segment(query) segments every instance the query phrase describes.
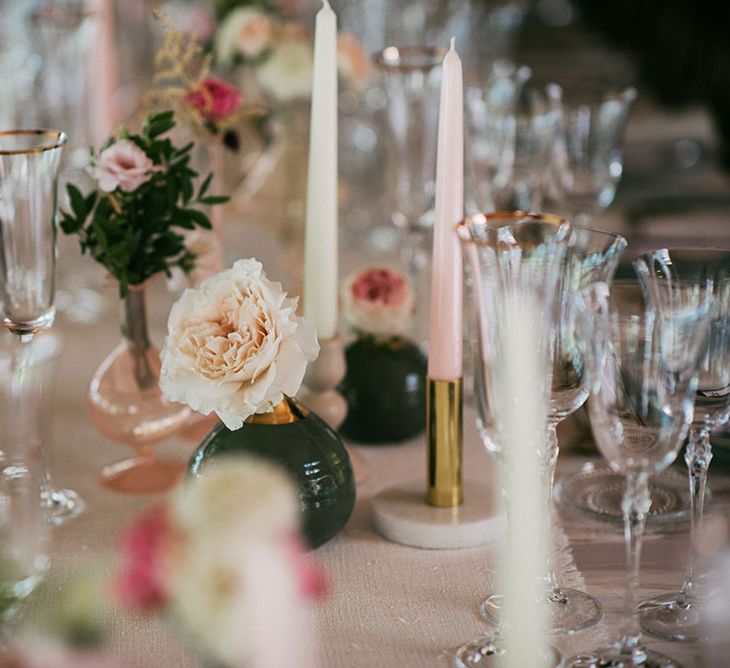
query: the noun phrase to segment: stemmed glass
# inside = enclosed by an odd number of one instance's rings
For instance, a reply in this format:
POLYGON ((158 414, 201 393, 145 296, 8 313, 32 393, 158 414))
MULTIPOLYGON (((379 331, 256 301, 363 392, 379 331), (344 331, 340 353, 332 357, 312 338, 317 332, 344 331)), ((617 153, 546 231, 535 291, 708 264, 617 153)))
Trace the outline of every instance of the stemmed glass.
POLYGON ((36 332, 50 327, 54 319, 54 288, 57 176, 67 135, 53 130, 16 130, 0 132, 0 298, 5 326, 15 335, 9 387, 11 399, 7 406, 11 410, 0 479, 0 490, 4 504, 0 527, 5 539, 0 541, 2 559, 7 561, 2 570, 11 598, 29 593, 45 563, 45 510, 41 508, 42 460, 40 405, 37 379, 33 376, 32 343, 36 332))
POLYGON ((619 93, 604 91, 572 90, 570 100, 556 83, 546 87, 551 108, 559 114, 558 128, 552 154, 552 172, 550 182, 553 197, 557 198, 566 209, 571 221, 584 226, 590 218, 607 207, 612 203, 623 169, 621 146, 631 104, 636 96, 636 90, 630 87, 619 93))
MULTIPOLYGON (((33 363, 33 335, 37 330, 49 328, 55 317, 54 297, 55 293, 56 234, 55 223, 57 179, 63 149, 66 143, 66 133, 50 130, 16 130, 0 133, 0 281, 0 297, 6 327, 15 334, 14 363, 24 368, 33 363)), ((78 515, 84 508, 84 503, 74 490, 52 488, 50 476, 46 470, 43 477, 42 499, 49 509, 53 523, 59 524, 78 515)), ((37 414, 29 418, 37 421, 41 416, 37 414)))
POLYGON ((387 181, 393 208, 392 221, 404 234, 401 253, 410 273, 414 287, 418 292, 421 282, 421 272, 427 265, 426 235, 433 222, 432 217, 435 193, 436 155, 441 68, 446 51, 438 48, 389 46, 375 55, 375 61, 381 73, 387 100, 385 111, 387 136, 387 181))
MULTIPOLYGON (((503 387, 497 370, 501 352, 500 344, 503 340, 505 319, 500 316, 508 301, 518 295, 528 296, 535 307, 531 326, 538 356, 544 357, 546 369, 551 369, 553 348, 551 339, 558 315, 556 306, 562 269, 571 236, 571 226, 555 217, 514 213, 505 215, 501 225, 497 215, 474 214, 457 226, 464 250, 465 262, 471 274, 474 306, 472 313, 477 336, 474 342, 475 392, 478 410, 477 426, 485 447, 502 459, 505 455, 500 440, 501 418, 505 413, 498 408, 504 404, 503 387)), ((494 634, 482 636, 458 649, 455 661, 458 668, 495 665, 500 655, 509 650, 503 643, 504 622, 501 617, 494 634)), ((551 375, 548 371, 545 381, 545 403, 549 398, 551 375)), ((546 456, 539 445, 535 453, 542 461, 546 456)), ((508 517, 508 527, 520 518, 508 517)), ((554 666, 560 657, 553 651, 554 666)))
POLYGON ((648 297, 660 315, 674 316, 713 296, 715 305, 706 352, 702 361, 694 411, 694 417, 685 453, 689 476, 691 519, 689 558, 684 582, 680 591, 664 595, 642 602, 640 609, 641 626, 650 633, 669 640, 694 641, 702 638, 702 598, 697 594, 695 546, 698 534, 702 527, 707 474, 712 455, 710 432, 728 421, 730 414, 730 250, 693 248, 660 249, 640 256, 634 262, 648 297))
POLYGON ((677 668, 678 664, 664 655, 646 649, 642 642, 637 605, 641 546, 647 513, 651 504, 648 481, 651 475, 660 472, 673 462, 691 422, 698 367, 709 325, 710 304, 706 302, 686 311, 677 317, 657 317, 656 311, 644 301, 638 284, 615 286, 610 296, 606 283, 595 283, 583 291, 583 338, 591 398, 588 413, 598 447, 612 469, 626 477, 626 490, 622 504, 627 552, 627 573, 624 618, 620 639, 613 645, 571 658, 566 665, 574 668, 640 666, 647 668, 677 668))

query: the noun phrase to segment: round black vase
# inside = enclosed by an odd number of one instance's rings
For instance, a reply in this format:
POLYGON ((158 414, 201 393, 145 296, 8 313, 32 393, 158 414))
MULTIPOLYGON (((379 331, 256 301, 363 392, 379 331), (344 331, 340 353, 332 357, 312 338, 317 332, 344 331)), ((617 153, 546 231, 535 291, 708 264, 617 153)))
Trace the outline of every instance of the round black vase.
POLYGON ((311 547, 316 548, 329 540, 345 525, 351 514, 355 503, 355 483, 349 457, 338 435, 320 417, 287 398, 282 409, 278 407, 274 413, 256 416, 254 421, 245 423, 242 428, 232 431, 220 423, 209 433, 194 453, 189 464, 189 474, 196 476, 203 475, 205 466, 217 457, 242 453, 258 455, 281 465, 290 473, 298 486, 302 510, 303 531, 311 547))
POLYGON ((426 412, 426 387, 427 359, 416 345, 400 337, 396 337, 383 341, 370 337, 362 337, 347 346, 345 350, 347 373, 338 389, 348 403, 348 414, 339 432, 347 438, 359 443, 374 445, 399 442, 416 436, 425 430, 426 412))

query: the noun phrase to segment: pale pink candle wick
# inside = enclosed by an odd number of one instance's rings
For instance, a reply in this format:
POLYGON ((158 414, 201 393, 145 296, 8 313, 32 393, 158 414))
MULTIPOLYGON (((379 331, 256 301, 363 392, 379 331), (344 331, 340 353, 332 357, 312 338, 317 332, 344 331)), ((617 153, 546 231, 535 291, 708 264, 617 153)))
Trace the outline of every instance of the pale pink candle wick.
POLYGON ((455 38, 451 38, 450 48, 443 62, 439 118, 432 273, 428 376, 434 380, 454 380, 462 377, 463 313, 463 286, 461 250, 455 227, 462 220, 464 211, 463 200, 463 88, 461 60, 455 50, 455 38))

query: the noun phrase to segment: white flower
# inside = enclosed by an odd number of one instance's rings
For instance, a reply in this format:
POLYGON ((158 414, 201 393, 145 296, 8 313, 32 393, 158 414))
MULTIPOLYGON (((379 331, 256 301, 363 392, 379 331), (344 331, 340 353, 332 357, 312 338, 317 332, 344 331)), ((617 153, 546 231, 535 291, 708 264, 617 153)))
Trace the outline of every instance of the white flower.
POLYGON ((148 156, 135 144, 131 140, 123 139, 102 150, 91 170, 92 175, 98 182, 101 191, 112 192, 119 186, 124 192, 131 192, 150 179, 152 172, 161 170, 162 166, 156 166, 148 156))
POLYGON ((308 98, 311 94, 313 62, 313 50, 309 39, 301 37, 286 40, 277 45, 269 57, 256 70, 257 79, 263 90, 279 102, 285 102, 301 98, 308 98))
POLYGON ((173 613, 210 655, 229 665, 273 666, 283 659, 281 652, 307 643, 306 600, 302 593, 299 561, 291 553, 289 536, 297 534, 299 518, 299 504, 293 484, 285 473, 270 463, 250 457, 238 458, 232 457, 218 460, 207 468, 202 476, 185 485, 174 497, 171 510, 174 524, 186 537, 171 560, 170 587, 173 613), (282 623, 286 623, 287 637, 286 647, 272 653, 277 641, 272 635, 283 629, 282 623))
POLYGON ((223 64, 229 64, 237 53, 253 58, 259 55, 271 45, 273 30, 273 23, 270 17, 260 10, 250 7, 241 7, 230 12, 220 27, 215 40, 215 47, 218 60, 223 64))
POLYGON ((287 395, 293 396, 299 390, 308 362, 316 359, 319 348, 313 329, 295 314, 297 299, 288 299, 280 285, 267 279, 259 262, 253 259, 238 260, 232 268, 208 279, 197 290, 187 289, 171 310, 168 322, 168 334, 162 354, 161 389, 168 400, 184 403, 206 416, 214 411, 229 429, 239 429, 250 415, 269 411, 287 395))
POLYGON ((344 315, 347 322, 356 331, 382 338, 404 335, 408 333, 414 305, 414 296, 407 276, 397 271, 387 268, 368 268, 352 276, 345 282, 343 292, 344 315))

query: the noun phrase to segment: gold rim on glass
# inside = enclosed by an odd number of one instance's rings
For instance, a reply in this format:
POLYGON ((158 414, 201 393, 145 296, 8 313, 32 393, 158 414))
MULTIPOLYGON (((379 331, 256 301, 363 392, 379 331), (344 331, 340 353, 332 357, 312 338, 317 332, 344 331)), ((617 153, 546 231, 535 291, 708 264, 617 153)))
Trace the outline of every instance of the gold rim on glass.
POLYGON ((469 225, 479 225, 488 228, 494 223, 499 222, 495 227, 499 227, 519 222, 527 222, 548 223, 557 227, 564 225, 570 225, 567 220, 555 214, 519 211, 507 211, 487 213, 477 213, 469 215, 463 220, 457 224, 456 229, 458 235, 461 240, 466 242, 481 243, 481 241, 473 238, 469 230, 469 225))
POLYGON ((436 47, 405 47, 389 46, 374 54, 373 59, 377 66, 383 70, 431 69, 440 66, 447 53, 447 49, 436 47))
POLYGON ((0 131, 0 155, 17 155, 39 153, 53 150, 64 146, 67 141, 68 137, 66 133, 62 131, 46 129, 23 129, 17 130, 0 131), (18 136, 49 137, 49 142, 26 148, 18 149, 2 149, 2 137, 16 137, 18 136))

